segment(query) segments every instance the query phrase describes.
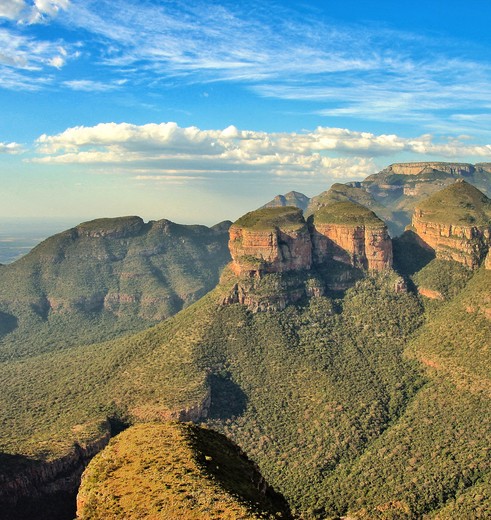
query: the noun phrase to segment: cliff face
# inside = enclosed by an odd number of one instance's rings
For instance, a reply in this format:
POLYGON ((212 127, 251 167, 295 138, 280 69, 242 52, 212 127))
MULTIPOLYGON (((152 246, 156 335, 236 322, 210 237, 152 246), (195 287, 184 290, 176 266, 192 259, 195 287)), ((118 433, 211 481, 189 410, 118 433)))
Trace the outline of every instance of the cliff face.
POLYGON ((416 162, 412 163, 396 163, 391 165, 386 169, 396 174, 405 175, 418 175, 422 173, 428 173, 432 170, 443 172, 453 175, 470 175, 475 172, 475 167, 471 164, 463 163, 431 162, 416 162))
POLYGON ((231 269, 238 279, 228 295, 223 298, 222 304, 242 303, 254 311, 279 310, 305 297, 322 295, 326 289, 335 290, 344 290, 360 277, 359 271, 374 270, 378 271, 392 267, 392 243, 385 225, 373 212, 355 202, 343 201, 324 206, 310 217, 307 224, 299 210, 292 207, 282 208, 266 208, 247 214, 231 226, 229 246, 232 258, 231 269), (314 276, 318 270, 324 271, 324 282, 320 282, 314 276), (273 275, 284 275, 277 278, 273 275))
POLYGON ((392 249, 392 243, 388 233, 387 227, 373 212, 358 204, 350 201, 332 203, 327 206, 323 207, 310 218, 315 263, 321 265, 332 260, 344 263, 356 268, 379 271, 392 267, 393 254, 392 249))
POLYGON ((374 270, 378 271, 392 267, 392 243, 385 225, 378 228, 371 228, 363 226, 351 226, 327 224, 318 224, 315 228, 313 239, 316 263, 320 264, 330 259, 348 264, 354 267, 366 270, 374 270))
POLYGON ((469 226, 446 224, 430 221, 424 212, 417 209, 413 217, 412 225, 414 230, 418 235, 435 253, 438 258, 457 261, 472 269, 478 267, 484 258, 489 247, 491 232, 491 226, 469 226))
POLYGON ((488 252, 491 242, 491 201, 477 189, 463 181, 458 181, 451 186, 433 195, 418 206, 413 214, 412 225, 414 230, 427 246, 433 250, 438 258, 457 261, 472 269, 477 268, 484 260, 488 252))
POLYGON ((270 273, 278 273, 310 269, 312 261, 312 246, 309 231, 302 214, 301 210, 291 207, 270 208, 249 213, 232 225, 230 231, 229 249, 233 260, 231 266, 236 275, 259 276, 270 273))
POLYGON ((229 248, 233 260, 232 268, 237 275, 246 274, 252 275, 307 269, 311 268, 312 256, 312 249, 310 236, 306 225, 299 230, 284 231, 280 229, 256 231, 233 226, 230 230, 230 237, 229 248))

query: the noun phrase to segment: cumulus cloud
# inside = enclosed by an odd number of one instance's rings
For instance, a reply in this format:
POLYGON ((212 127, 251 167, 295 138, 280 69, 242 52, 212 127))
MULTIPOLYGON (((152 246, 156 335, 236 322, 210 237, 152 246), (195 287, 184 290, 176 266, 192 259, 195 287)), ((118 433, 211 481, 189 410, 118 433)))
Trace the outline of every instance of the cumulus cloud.
POLYGON ((0 0, 0 18, 4 18, 12 20, 18 20, 26 6, 24 0, 0 0))
POLYGON ((172 122, 156 124, 136 125, 125 123, 102 123, 92 127, 73 127, 55 135, 42 135, 36 140, 38 156, 32 160, 39 163, 91 165, 123 171, 142 181, 149 180, 173 179, 177 176, 190 179, 203 178, 213 179, 217 176, 256 175, 305 179, 339 179, 350 180, 363 178, 377 170, 373 157, 407 153, 434 157, 438 159, 459 158, 464 156, 491 157, 491 145, 473 145, 466 136, 441 141, 428 134, 413 138, 402 137, 392 134, 376 134, 339 128, 322 127, 299 133, 272 133, 244 130, 231 126, 224 129, 202 130, 196 127, 183 128, 172 122))
POLYGON ((24 0, 0 0, 0 18, 4 18, 21 23, 33 24, 47 21, 47 20, 56 16, 60 11, 68 9, 71 0, 36 0, 27 2, 24 0))
POLYGON ((14 142, 8 143, 0 142, 0 154, 17 154, 22 152, 22 146, 19 144, 14 142))

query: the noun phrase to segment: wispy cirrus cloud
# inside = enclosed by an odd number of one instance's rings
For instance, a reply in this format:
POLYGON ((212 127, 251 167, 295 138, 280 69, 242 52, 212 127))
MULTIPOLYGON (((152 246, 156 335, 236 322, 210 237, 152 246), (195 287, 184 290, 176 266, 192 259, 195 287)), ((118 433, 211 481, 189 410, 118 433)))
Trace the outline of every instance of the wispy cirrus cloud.
POLYGON ((297 133, 274 133, 240 130, 233 126, 220 130, 202 130, 196 127, 181 128, 175 123, 148 124, 139 126, 125 123, 104 123, 91 127, 74 127, 55 135, 42 135, 37 141, 37 157, 31 160, 40 163, 63 164, 78 164, 128 174, 141 181, 169 179, 175 181, 177 177, 186 180, 244 177, 250 176, 295 178, 304 180, 327 181, 337 179, 352 180, 362 178, 378 170, 372 156, 386 156, 406 152, 417 155, 439 158, 474 157, 491 157, 491 145, 474 145, 465 137, 437 141, 429 134, 413 138, 353 131, 339 128, 321 127, 309 132, 297 133))
POLYGON ((22 0, 0 0, 0 19, 4 18, 15 21, 19 23, 32 24, 44 22, 55 16, 61 11, 66 10, 69 6, 71 0, 34 0, 30 1, 22 0))
MULTIPOLYGON (((126 0, 0 0, 0 17, 23 24, 55 21, 66 28, 66 33, 84 30, 84 56, 90 65, 93 76, 64 78, 57 84, 63 88, 100 92, 126 87, 144 84, 151 91, 185 85, 224 82, 242 85, 257 96, 308 103, 309 111, 322 117, 414 124, 432 131, 447 130, 489 132, 488 127, 477 119, 455 121, 455 114, 489 113, 491 105, 491 67, 488 61, 468 58, 464 44, 375 25, 338 24, 308 15, 296 16, 280 3, 251 1, 245 9, 236 3, 195 1, 191 3, 150 1, 137 3, 126 0)), ((79 56, 67 42, 31 40, 25 38, 3 56, 3 64, 18 73, 18 81, 2 82, 5 88, 29 87, 29 81, 20 81, 36 74, 36 67, 59 69, 71 58, 79 56), (33 52, 24 49, 30 44, 46 50, 33 52)), ((36 83, 38 88, 47 83, 46 75, 36 83)), ((21 36, 9 26, 7 35, 21 36)))

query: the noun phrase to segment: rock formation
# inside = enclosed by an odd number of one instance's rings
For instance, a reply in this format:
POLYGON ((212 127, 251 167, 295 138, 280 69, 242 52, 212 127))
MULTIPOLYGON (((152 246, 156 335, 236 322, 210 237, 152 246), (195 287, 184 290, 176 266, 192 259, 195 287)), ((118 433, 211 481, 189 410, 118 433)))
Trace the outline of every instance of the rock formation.
POLYGON ((378 271, 392 267, 392 243, 388 233, 387 226, 371 211, 356 203, 347 201, 334 203, 323 207, 310 218, 312 232, 314 259, 317 264, 321 265, 327 261, 333 260, 345 263, 357 268, 378 271))
POLYGON ((436 257, 448 260, 454 260, 472 269, 476 268, 483 262, 489 249, 491 241, 491 201, 481 192, 476 188, 462 180, 458 180, 451 186, 433 195, 422 203, 415 209, 412 221, 412 228, 429 248, 435 251, 436 257))
POLYGON ((232 259, 232 269, 237 275, 258 276, 265 274, 310 269, 312 262, 312 246, 309 231, 300 209, 290 207, 269 208, 248 213, 242 217, 231 226, 229 246, 232 259))
POLYGON ((431 162, 413 162, 411 163, 395 163, 389 166, 387 170, 395 174, 404 175, 419 175, 423 173, 428 173, 432 171, 438 171, 448 173, 452 175, 470 175, 477 169, 472 164, 464 163, 431 162))
POLYGON ((232 258, 231 269, 237 278, 231 290, 222 300, 223 304, 240 303, 246 305, 253 311, 280 310, 304 297, 319 296, 324 294, 326 288, 333 290, 344 290, 360 277, 360 272, 370 270, 380 271, 392 267, 392 243, 385 224, 371 211, 357 203, 347 201, 333 203, 323 207, 306 221, 298 207, 278 207, 264 208, 247 214, 231 225, 229 246, 232 258), (319 269, 323 271, 324 282, 314 275, 319 269))

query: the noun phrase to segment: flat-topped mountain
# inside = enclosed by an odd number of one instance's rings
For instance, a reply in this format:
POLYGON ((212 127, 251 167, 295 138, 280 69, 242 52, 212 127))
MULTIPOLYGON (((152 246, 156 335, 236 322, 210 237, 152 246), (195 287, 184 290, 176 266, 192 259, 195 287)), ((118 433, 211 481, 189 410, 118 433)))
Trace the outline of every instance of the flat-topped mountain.
MULTIPOLYGON (((411 216, 417 203, 434 193, 453 183, 460 178, 473 185, 486 194, 491 195, 491 163, 479 163, 474 165, 465 163, 430 162, 400 163, 393 164, 360 182, 350 182, 346 184, 334 183, 329 190, 309 199, 308 207, 304 210, 307 216, 323 205, 336 201, 349 200, 363 205, 369 208, 388 224, 390 233, 393 237, 402 233, 411 220, 411 216)), ((290 204, 305 209, 291 197, 290 204)), ((278 195, 275 200, 283 197, 278 195)), ((275 202, 271 201, 266 206, 275 202)))
POLYGON ((255 310, 280 309, 291 303, 313 294, 322 294, 327 290, 341 290, 350 286, 362 275, 361 271, 389 269, 392 265, 392 244, 385 224, 370 210, 354 202, 345 201, 323 206, 306 220, 298 207, 268 207, 248 213, 231 225, 229 246, 232 258, 231 270, 238 278, 231 293, 223 303, 242 303, 255 310), (317 275, 317 271, 323 271, 322 282, 317 275), (281 275, 278 279, 268 276, 274 275, 281 275))
POLYGON ((256 273, 260 275, 268 273, 296 270, 310 269, 312 261, 312 246, 308 227, 300 209, 289 206, 285 207, 272 207, 258 210, 248 213, 236 221, 230 228, 230 234, 229 247, 232 258, 232 270, 238 275, 245 274, 252 275, 256 273))
POLYGON ((342 262, 361 269, 378 271, 392 267, 392 245, 386 224, 376 216, 374 212, 354 202, 345 202, 336 202, 323 207, 309 217, 313 234, 313 245, 315 260, 319 264, 331 259, 342 262))
POLYGON ((437 257, 457 261, 471 268, 476 268, 483 262, 488 252, 491 242, 491 200, 476 188, 461 179, 450 186, 436 193, 418 205, 415 210, 412 221, 412 228, 425 243, 435 251, 437 257))
POLYGON ((0 326, 0 359, 32 353, 77 343, 100 340, 128 330, 138 330, 166 318, 198 299, 215 286, 222 268, 230 259, 228 248, 228 222, 213 227, 180 225, 167 220, 145 222, 137 216, 91 220, 49 238, 19 260, 0 269, 0 311, 8 318, 4 323, 10 333, 7 337, 0 326), (59 338, 52 332, 58 325, 64 330, 59 338), (35 332, 37 336, 35 346, 28 336, 35 332))

